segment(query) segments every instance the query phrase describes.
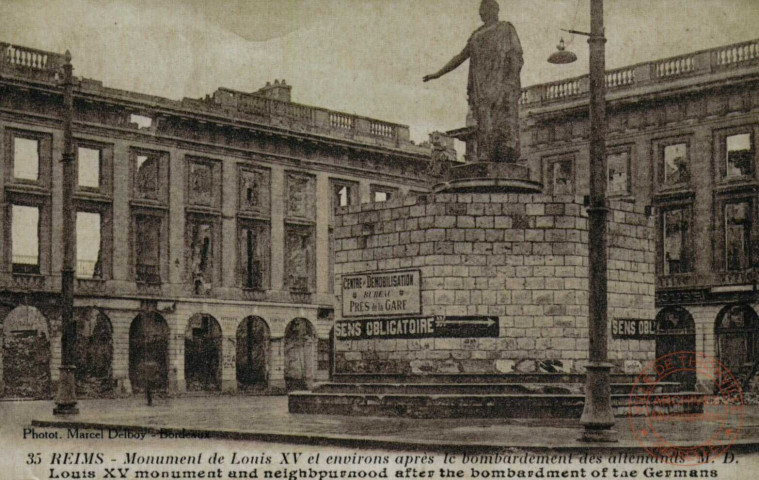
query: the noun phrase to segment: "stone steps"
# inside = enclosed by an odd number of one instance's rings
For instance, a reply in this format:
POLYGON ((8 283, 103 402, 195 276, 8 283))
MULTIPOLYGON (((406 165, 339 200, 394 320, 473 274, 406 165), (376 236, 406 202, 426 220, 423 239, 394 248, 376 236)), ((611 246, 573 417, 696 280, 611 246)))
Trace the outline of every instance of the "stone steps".
MULTIPOLYGON (((584 394, 584 383, 559 383, 555 382, 537 383, 516 382, 500 383, 491 382, 479 383, 423 383, 419 382, 401 383, 372 383, 330 382, 315 386, 312 392, 319 393, 376 394, 438 394, 442 393, 451 394, 575 394, 580 395, 584 394)), ((611 393, 625 395, 631 393, 635 383, 611 383, 611 393)), ((659 382, 655 391, 659 393, 677 392, 680 384, 676 382, 659 382)))
MULTIPOLYGON (((584 394, 456 394, 397 394, 326 393, 301 391, 289 393, 288 404, 290 413, 304 414, 351 415, 392 417, 431 418, 580 418, 583 409, 584 394)), ((655 393, 647 395, 612 394, 612 408, 616 417, 631 415, 630 402, 635 402, 636 406, 632 410, 632 416, 642 416, 653 409, 658 413, 666 414, 701 413, 703 409, 703 402, 682 403, 685 399, 698 400, 706 394, 678 392, 674 393, 655 393), (644 408, 645 402, 660 402, 654 407, 644 408)))
MULTIPOLYGON (((431 374, 392 374, 370 373, 365 374, 357 373, 335 373, 332 378, 333 383, 359 383, 366 384, 371 383, 394 384, 429 383, 455 384, 470 383, 559 383, 563 384, 572 383, 585 384, 585 375, 581 373, 508 373, 486 374, 441 373, 431 374)), ((612 373, 610 379, 612 383, 634 383, 638 375, 612 373)))

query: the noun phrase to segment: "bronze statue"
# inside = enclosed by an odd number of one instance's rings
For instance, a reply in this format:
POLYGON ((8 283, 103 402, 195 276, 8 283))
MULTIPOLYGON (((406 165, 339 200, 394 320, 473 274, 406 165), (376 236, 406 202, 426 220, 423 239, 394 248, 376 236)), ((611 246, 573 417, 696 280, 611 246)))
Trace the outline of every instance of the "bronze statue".
POLYGON ((469 104, 477 124, 477 157, 480 162, 517 162, 520 156, 518 106, 521 93, 520 71, 523 65, 523 54, 516 30, 511 23, 499 20, 499 6, 496 0, 483 0, 480 7, 480 15, 484 24, 471 35, 465 48, 445 65, 440 71, 424 77, 425 82, 442 76, 456 69, 466 60, 470 60, 468 91, 469 104))

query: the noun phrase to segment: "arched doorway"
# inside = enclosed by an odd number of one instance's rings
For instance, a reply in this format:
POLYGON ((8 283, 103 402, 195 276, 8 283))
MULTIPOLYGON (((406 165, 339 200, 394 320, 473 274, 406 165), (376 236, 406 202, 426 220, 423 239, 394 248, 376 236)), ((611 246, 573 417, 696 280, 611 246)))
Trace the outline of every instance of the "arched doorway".
POLYGON ((110 320, 105 313, 96 308, 85 308, 75 310, 75 318, 77 333, 75 347, 75 359, 77 386, 77 394, 81 396, 92 396, 96 397, 110 393, 113 389, 114 383, 112 373, 113 343, 112 344, 113 330, 110 320))
POLYGON ((310 322, 303 318, 296 318, 289 323, 285 331, 284 343, 285 357, 285 366, 284 373, 287 391, 308 389, 314 377, 316 357, 316 337, 315 330, 310 322))
POLYGON ((222 331, 218 321, 210 315, 204 314, 195 314, 189 319, 185 335, 185 380, 188 391, 221 390, 221 385, 222 331))
POLYGON ((36 398, 47 398, 50 393, 51 380, 50 369, 51 352, 47 321, 40 311, 33 307, 27 306, 20 306, 9 312, 4 321, 2 331, 3 379, 5 386, 4 396, 13 397, 36 398))
POLYGON ((153 312, 146 312, 138 315, 132 322, 129 333, 129 373, 132 387, 135 392, 144 391, 149 381, 153 390, 165 390, 168 385, 168 351, 170 330, 165 320, 160 314, 153 312))
MULTIPOLYGON (((656 357, 660 358, 666 355, 677 352, 696 352, 696 336, 694 320, 688 311, 681 307, 667 307, 659 312, 656 318, 656 357)), ((680 382, 680 390, 691 391, 696 388, 696 371, 674 372, 667 381, 680 382)))
POLYGON ((252 316, 244 319, 239 325, 236 332, 236 376, 239 390, 255 390, 268 388, 269 370, 270 330, 265 321, 259 317, 252 316))
POLYGON ((732 372, 739 381, 745 382, 749 376, 756 373, 755 363, 759 360, 759 318, 753 308, 747 305, 730 305, 722 309, 716 318, 715 330, 717 353, 719 361, 732 372))

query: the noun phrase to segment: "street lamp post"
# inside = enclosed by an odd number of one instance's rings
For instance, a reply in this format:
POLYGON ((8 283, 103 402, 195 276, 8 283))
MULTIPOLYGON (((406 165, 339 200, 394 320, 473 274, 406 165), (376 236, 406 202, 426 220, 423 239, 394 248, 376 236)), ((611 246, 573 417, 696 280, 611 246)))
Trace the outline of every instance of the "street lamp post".
MULTIPOLYGON (((607 244, 606 221, 608 212, 606 195, 607 173, 605 139, 606 127, 605 42, 606 44, 603 13, 603 0, 590 0, 591 32, 587 33, 570 30, 568 32, 589 36, 590 90, 590 161, 589 170, 590 190, 588 211, 589 227, 589 355, 586 372, 585 402, 580 422, 584 428, 581 440, 591 442, 616 442, 616 433, 613 429, 614 418, 611 406, 610 372, 612 365, 608 363, 607 312, 607 244)), ((549 58, 550 63, 570 63, 577 58, 564 50, 563 40, 558 51, 549 58)))
POLYGON ((606 128, 605 71, 605 37, 603 11, 603 0, 591 0, 591 31, 589 41, 590 67, 590 198, 588 211, 589 227, 589 357, 586 376, 585 403, 581 419, 584 429, 582 440, 598 442, 616 441, 616 433, 612 430, 614 419, 611 407, 610 380, 611 366, 608 362, 607 315, 607 245, 606 222, 608 209, 606 197, 607 173, 605 139, 606 128))
POLYGON ((64 110, 63 115, 64 147, 62 157, 62 224, 63 262, 61 272, 61 306, 62 328, 62 354, 58 389, 54 414, 58 415, 79 414, 76 397, 75 360, 76 325, 73 320, 73 304, 75 261, 74 240, 76 216, 73 199, 75 186, 74 155, 72 135, 73 113, 73 68, 71 62, 71 54, 67 50, 63 67, 63 88, 64 110))

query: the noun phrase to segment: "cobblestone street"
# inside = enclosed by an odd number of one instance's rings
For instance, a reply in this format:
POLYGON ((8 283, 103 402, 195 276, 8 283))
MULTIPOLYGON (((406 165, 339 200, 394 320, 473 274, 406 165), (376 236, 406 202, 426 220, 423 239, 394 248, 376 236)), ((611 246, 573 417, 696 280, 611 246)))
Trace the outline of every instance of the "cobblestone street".
MULTIPOLYGON (((214 436, 223 436, 224 431, 251 434, 243 438, 272 438, 289 443, 321 443, 340 445, 355 440, 354 444, 421 450, 428 448, 440 450, 449 447, 495 448, 499 447, 532 448, 546 447, 554 449, 589 446, 578 441, 580 430, 578 420, 483 419, 431 419, 427 420, 352 416, 298 415, 287 413, 287 397, 238 397, 219 396, 158 399, 153 407, 147 407, 142 397, 113 400, 84 400, 79 403, 81 414, 70 417, 53 417, 52 402, 1 402, 0 408, 2 424, 20 427, 32 421, 56 421, 117 426, 188 429, 215 431, 214 436)), ((717 425, 718 418, 701 421, 681 421, 676 424, 659 422, 657 430, 673 443, 697 443, 699 439, 708 440, 717 425)), ((744 410, 743 424, 735 444, 759 445, 759 406, 747 406, 744 410)), ((613 448, 639 448, 627 418, 617 418, 616 426, 620 440, 613 448)), ((636 418, 633 423, 639 430, 644 424, 644 419, 636 418)), ((718 414, 720 407, 707 407, 707 413, 718 414)))

